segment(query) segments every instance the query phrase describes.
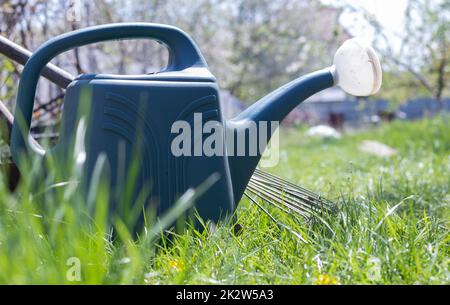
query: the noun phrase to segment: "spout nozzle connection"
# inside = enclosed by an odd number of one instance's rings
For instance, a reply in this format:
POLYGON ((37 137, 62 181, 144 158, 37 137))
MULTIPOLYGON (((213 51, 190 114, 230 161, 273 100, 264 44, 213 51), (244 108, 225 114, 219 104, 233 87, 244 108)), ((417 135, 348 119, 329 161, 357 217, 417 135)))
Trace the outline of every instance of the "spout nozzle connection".
POLYGON ((372 47, 363 43, 362 41, 357 38, 353 38, 344 42, 344 44, 336 51, 333 62, 333 66, 329 68, 334 80, 334 84, 339 86, 346 92, 352 95, 359 96, 369 96, 378 92, 381 86, 382 80, 382 72, 379 58, 372 47))

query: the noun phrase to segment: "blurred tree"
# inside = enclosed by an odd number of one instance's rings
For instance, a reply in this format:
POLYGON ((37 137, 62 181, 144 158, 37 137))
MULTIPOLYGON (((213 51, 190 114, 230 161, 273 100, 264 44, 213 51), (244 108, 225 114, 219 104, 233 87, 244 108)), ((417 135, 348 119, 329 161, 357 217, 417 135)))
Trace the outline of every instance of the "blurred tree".
POLYGON ((317 1, 305 1, 283 0, 278 1, 262 0, 236 0, 230 1, 236 16, 229 20, 229 25, 231 40, 229 64, 231 72, 224 82, 225 86, 235 95, 246 101, 254 101, 282 84, 314 69, 319 69, 331 64, 334 50, 339 43, 347 38, 346 34, 338 22, 340 10, 324 6, 317 1))
POLYGON ((431 1, 427 0, 409 0, 405 13, 405 28, 395 38, 400 40, 400 47, 395 50, 392 46, 392 39, 388 34, 385 28, 372 16, 366 14, 367 19, 376 31, 376 37, 375 46, 387 61, 389 65, 386 70, 383 91, 386 96, 403 101, 410 96, 427 95, 439 100, 450 93, 450 0, 431 1))
MULTIPOLYGON (((227 89, 244 101, 251 102, 284 83, 304 73, 331 64, 333 52, 337 45, 347 37, 345 31, 340 27, 338 22, 340 10, 323 5, 319 0, 222 0, 69 0, 36 0, 32 1, 20 0, 1 0, 0 5, 0 28, 1 34, 33 51, 49 38, 71 30, 104 23, 137 21, 166 23, 178 26, 188 32, 199 45, 214 75, 218 78, 221 88, 227 89)), ((52 61, 73 74, 86 72, 125 73, 123 74, 144 73, 163 69, 167 61, 167 50, 157 43, 144 40, 131 42, 115 41, 82 47, 60 55, 52 61)), ((61 95, 61 91, 49 83, 45 86, 39 85, 37 96, 38 105, 61 95)), ((17 66, 13 78, 14 84, 19 80, 21 67, 17 66)), ((1 75, 0 83, 6 76, 5 72, 1 75)))

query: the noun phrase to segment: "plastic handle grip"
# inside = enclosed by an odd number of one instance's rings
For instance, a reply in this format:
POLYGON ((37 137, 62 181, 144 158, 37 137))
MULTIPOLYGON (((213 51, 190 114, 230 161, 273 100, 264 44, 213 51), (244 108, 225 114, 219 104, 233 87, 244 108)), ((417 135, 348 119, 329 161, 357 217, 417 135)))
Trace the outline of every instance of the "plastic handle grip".
POLYGON ((175 27, 167 25, 147 23, 117 23, 85 28, 58 36, 45 43, 34 53, 25 65, 19 85, 14 122, 11 135, 11 152, 14 160, 18 165, 21 154, 33 151, 41 156, 46 152, 28 140, 37 83, 42 70, 50 60, 59 54, 73 48, 93 43, 119 39, 145 38, 159 41, 166 45, 169 51, 169 59, 167 70, 172 71, 180 71, 192 67, 208 67, 201 53, 196 45, 187 34, 175 27))

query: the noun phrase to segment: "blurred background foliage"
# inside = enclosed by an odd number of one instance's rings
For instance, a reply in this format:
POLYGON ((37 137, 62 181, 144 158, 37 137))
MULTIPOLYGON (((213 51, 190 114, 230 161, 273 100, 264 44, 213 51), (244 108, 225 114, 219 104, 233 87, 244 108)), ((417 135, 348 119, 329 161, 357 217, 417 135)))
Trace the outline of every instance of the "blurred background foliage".
MULTIPOLYGON (((158 0, 0 0, 0 30, 2 35, 33 51, 47 40, 59 34, 83 27, 106 23, 139 21, 164 23, 178 26, 190 34, 200 47, 221 87, 247 104, 251 103, 282 84, 304 73, 330 65, 334 52, 341 42, 351 37, 358 24, 342 26, 341 15, 356 10, 370 26, 373 33, 372 42, 382 57, 384 72, 384 86, 377 98, 385 98, 396 105, 413 96, 428 96, 439 100, 449 94, 450 72, 449 22, 450 1, 408 0, 404 15, 404 29, 399 29, 394 37, 374 15, 360 7, 353 6, 346 1, 292 0, 172 0, 168 1, 158 0)), ((151 41, 98 43, 69 51, 57 57, 53 62, 74 74, 89 72, 119 73, 123 74, 144 73, 161 70, 167 61, 167 51, 160 45, 151 41)), ((12 108, 21 67, 0 55, 0 99, 12 108)), ((63 90, 42 79, 37 96, 37 105, 62 96, 63 90)))
MULTIPOLYGON (((79 257, 83 263, 83 283, 195 283, 206 284, 305 283, 440 284, 449 282, 449 149, 448 114, 429 119, 425 114, 423 120, 405 123, 398 121, 372 130, 352 131, 340 139, 310 139, 302 129, 283 129, 279 166, 270 170, 289 180, 320 192, 337 202, 340 213, 327 215, 333 235, 320 225, 298 223, 289 215, 274 211, 279 220, 311 239, 309 244, 303 244, 287 231, 280 231, 276 224, 247 199, 239 204, 238 217, 244 228, 241 238, 232 235, 227 224, 218 226, 215 233, 190 231, 164 241, 164 247, 155 252, 145 240, 134 244, 120 221, 116 226, 123 246, 106 239, 106 210, 109 193, 101 183, 94 184, 91 198, 100 211, 94 218, 79 205, 81 193, 69 186, 28 196, 36 176, 30 173, 15 193, 8 192, 5 183, 0 183, 0 283, 66 283, 67 257, 79 257), (384 142, 397 151, 391 158, 361 152, 360 144, 370 139, 384 142), (381 263, 381 278, 369 279, 367 269, 374 258, 381 263), (39 206, 48 208, 43 218, 39 206)), ((402 1, 406 2, 402 27, 392 32, 373 13, 353 4, 371 1, 279 0, 28 0, 0 0, 0 34, 32 51, 52 37, 75 29, 104 23, 134 21, 159 22, 178 26, 190 34, 198 44, 220 86, 248 105, 285 82, 308 72, 328 66, 336 49, 344 40, 364 31, 381 57, 384 72, 382 89, 373 99, 385 98, 395 107, 411 98, 423 96, 439 100, 450 97, 449 0, 411 0, 379 1, 383 14, 392 14, 391 7, 402 1), (362 20, 343 23, 343 16, 354 12, 362 20), (362 23, 368 26, 361 32, 362 23)), ((82 47, 60 55, 52 62, 73 74, 98 72, 127 74, 152 72, 163 69, 167 58, 166 50, 159 44, 148 41, 116 41, 82 47)), ((0 55, 0 99, 12 110, 22 67, 0 55)), ((41 78, 35 107, 50 103, 62 103, 63 90, 41 78)), ((52 181, 51 176, 39 182, 52 181)))

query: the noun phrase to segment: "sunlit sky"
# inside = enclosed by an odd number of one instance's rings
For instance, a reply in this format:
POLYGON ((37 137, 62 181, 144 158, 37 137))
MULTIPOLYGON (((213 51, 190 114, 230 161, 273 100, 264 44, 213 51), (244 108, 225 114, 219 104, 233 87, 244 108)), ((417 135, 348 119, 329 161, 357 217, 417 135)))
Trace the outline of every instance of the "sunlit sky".
MULTIPOLYGON (((338 1, 334 0, 321 0, 325 3, 335 5, 349 4, 356 8, 361 8, 374 15, 376 18, 386 30, 388 36, 395 44, 395 35, 402 32, 404 21, 404 14, 407 4, 407 0, 342 0, 338 1)), ((347 11, 341 15, 341 24, 346 27, 353 36, 357 36, 369 42, 373 39, 373 30, 364 21, 360 13, 354 13, 347 11)))
POLYGON ((403 27, 404 17, 404 13, 407 4, 407 0, 346 0, 345 2, 353 6, 357 7, 361 7, 371 13, 388 29, 395 32, 400 31, 403 27))

